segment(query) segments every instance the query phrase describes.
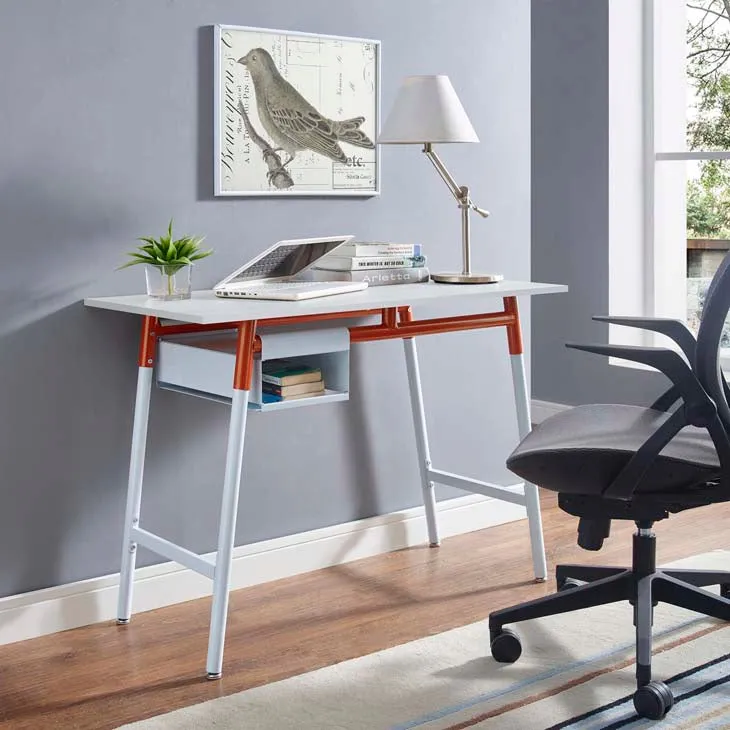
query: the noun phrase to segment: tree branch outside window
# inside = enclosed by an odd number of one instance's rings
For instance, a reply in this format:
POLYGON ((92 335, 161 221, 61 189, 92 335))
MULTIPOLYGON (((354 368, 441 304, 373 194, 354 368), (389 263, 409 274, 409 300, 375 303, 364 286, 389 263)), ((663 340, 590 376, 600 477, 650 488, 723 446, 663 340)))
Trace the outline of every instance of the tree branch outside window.
MULTIPOLYGON (((688 148, 692 150, 730 150, 730 15, 730 0, 694 0, 688 2, 687 49, 687 75, 693 98, 687 129, 688 148)), ((717 238, 730 239, 730 168, 726 160, 704 160, 698 163, 698 176, 688 180, 687 193, 687 230, 689 238, 717 238)))

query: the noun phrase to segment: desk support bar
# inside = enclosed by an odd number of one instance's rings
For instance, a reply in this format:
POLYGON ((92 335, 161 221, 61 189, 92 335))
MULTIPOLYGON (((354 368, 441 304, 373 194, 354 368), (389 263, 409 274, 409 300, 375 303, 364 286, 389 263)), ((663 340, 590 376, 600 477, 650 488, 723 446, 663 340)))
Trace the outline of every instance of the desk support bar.
MULTIPOLYGON (((381 324, 350 327, 350 338, 352 343, 411 337, 429 334, 437 334, 503 326, 508 327, 513 327, 515 322, 515 313, 500 312, 429 319, 423 320, 402 320, 398 323, 394 322, 395 308, 382 309, 382 320, 381 324)), ((399 307, 398 310, 407 310, 409 307, 399 307)))
POLYGON ((132 538, 137 544, 145 547, 166 558, 192 570, 210 579, 214 577, 215 565, 210 561, 193 552, 140 528, 134 527, 132 531, 132 538))
MULTIPOLYGON (((265 327, 287 325, 293 323, 302 324, 332 320, 362 318, 382 314, 382 309, 335 312, 326 314, 312 315, 304 315, 296 317, 282 318, 271 318, 258 321, 258 327, 265 327)), ((202 325, 198 324, 164 324, 157 322, 155 333, 159 336, 163 336, 215 331, 220 330, 236 330, 240 324, 234 320, 233 322, 202 325)))
MULTIPOLYGON (((429 478, 433 481, 439 484, 450 486, 515 504, 525 506, 526 502, 524 492, 512 491, 506 487, 435 469, 429 469, 429 478)), ((522 482, 514 486, 517 487, 523 487, 522 482)))

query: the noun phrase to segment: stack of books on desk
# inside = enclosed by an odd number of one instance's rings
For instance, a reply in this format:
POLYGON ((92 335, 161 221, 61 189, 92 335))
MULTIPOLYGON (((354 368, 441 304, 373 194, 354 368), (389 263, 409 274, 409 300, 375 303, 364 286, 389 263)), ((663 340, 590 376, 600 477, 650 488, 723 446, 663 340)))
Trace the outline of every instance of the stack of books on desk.
POLYGON ((383 242, 349 242, 322 258, 310 272, 310 279, 322 281, 367 281, 369 286, 426 282, 429 278, 429 271, 420 244, 407 244, 383 242))
POLYGON ((262 362, 262 388, 263 402, 267 403, 311 397, 323 394, 325 389, 320 369, 301 362, 284 359, 273 359, 262 362))

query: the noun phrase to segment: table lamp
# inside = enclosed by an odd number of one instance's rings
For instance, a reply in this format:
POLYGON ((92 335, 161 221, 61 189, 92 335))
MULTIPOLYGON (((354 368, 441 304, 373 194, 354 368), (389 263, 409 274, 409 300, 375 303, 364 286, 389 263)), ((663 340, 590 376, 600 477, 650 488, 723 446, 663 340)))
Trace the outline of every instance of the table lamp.
POLYGON ((377 139, 377 144, 423 144, 423 150, 455 198, 461 211, 462 229, 462 251, 463 263, 461 272, 432 273, 431 278, 436 282, 445 283, 474 284, 493 283, 503 280, 502 274, 475 273, 471 271, 470 232, 470 213, 472 209, 485 219, 490 214, 474 204, 470 197, 468 187, 458 185, 434 150, 432 145, 443 143, 474 143, 480 141, 448 77, 444 75, 428 76, 411 76, 404 79, 392 109, 377 139))

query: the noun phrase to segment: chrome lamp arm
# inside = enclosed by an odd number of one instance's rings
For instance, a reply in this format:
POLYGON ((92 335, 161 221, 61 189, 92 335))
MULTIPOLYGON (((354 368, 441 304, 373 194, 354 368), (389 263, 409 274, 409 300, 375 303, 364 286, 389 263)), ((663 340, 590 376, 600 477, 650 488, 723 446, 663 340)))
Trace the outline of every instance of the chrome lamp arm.
POLYGON ((423 151, 426 155, 456 200, 461 211, 462 229, 462 251, 463 265, 461 274, 453 274, 433 275, 434 280, 452 283, 491 283, 501 280, 501 275, 487 275, 475 274, 471 272, 470 228, 469 211, 473 210, 485 219, 489 216, 489 212, 479 207, 471 200, 468 186, 459 186, 433 148, 432 143, 424 143, 423 151))

